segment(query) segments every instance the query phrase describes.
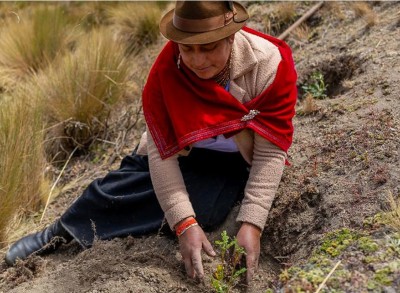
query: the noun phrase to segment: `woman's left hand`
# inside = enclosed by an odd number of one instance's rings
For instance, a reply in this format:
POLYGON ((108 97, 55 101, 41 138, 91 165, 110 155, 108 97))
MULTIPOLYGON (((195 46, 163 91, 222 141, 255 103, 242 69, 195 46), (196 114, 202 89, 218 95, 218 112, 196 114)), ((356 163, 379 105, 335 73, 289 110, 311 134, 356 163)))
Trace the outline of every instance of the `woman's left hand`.
POLYGON ((246 281, 249 285, 253 277, 254 273, 258 267, 258 263, 260 252, 260 246, 261 230, 256 226, 252 224, 244 222, 241 226, 236 237, 239 245, 245 248, 246 254, 246 265, 247 269, 246 274, 246 281))

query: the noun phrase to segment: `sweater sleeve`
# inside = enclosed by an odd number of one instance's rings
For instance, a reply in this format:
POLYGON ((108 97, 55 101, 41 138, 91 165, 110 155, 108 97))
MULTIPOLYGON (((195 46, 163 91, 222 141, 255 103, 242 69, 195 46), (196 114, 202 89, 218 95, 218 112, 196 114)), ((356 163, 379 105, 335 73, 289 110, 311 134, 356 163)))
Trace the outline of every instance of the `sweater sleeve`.
MULTIPOLYGON (((254 131, 254 137, 247 136, 247 139, 252 139, 254 144, 252 149, 248 148, 248 152, 245 152, 247 160, 251 161, 251 167, 248 181, 245 188, 244 195, 237 219, 237 221, 251 223, 263 230, 278 187, 280 182, 285 164, 286 154, 283 150, 258 134, 254 131)), ((248 101, 262 93, 274 81, 277 69, 282 59, 280 52, 276 46, 264 39, 242 31, 237 45, 242 49, 237 52, 245 52, 249 56, 253 56, 255 64, 251 70, 235 81, 239 87, 245 90, 245 95, 242 101, 248 101)), ((238 54, 238 60, 243 58, 238 54)))
POLYGON ((151 135, 147 135, 147 143, 150 173, 152 182, 156 195, 161 207, 165 214, 165 217, 172 231, 177 223, 185 218, 196 215, 195 214, 189 198, 180 169, 177 154, 170 157, 164 160, 161 159, 160 155, 151 135))
POLYGON ((281 179, 285 163, 286 153, 278 147, 268 141, 256 133, 254 135, 254 151, 252 163, 248 180, 245 189, 245 193, 237 219, 237 221, 251 223, 263 230, 279 184, 281 179))

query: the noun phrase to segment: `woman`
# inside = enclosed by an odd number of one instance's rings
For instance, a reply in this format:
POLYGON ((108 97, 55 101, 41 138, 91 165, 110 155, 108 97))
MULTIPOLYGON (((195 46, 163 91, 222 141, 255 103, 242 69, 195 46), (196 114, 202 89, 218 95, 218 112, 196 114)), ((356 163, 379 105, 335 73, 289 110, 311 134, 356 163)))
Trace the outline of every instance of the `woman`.
POLYGON ((143 92, 143 107, 148 131, 143 135, 140 143, 132 156, 125 157, 119 170, 110 172, 106 177, 94 181, 63 215, 60 219, 43 231, 25 237, 13 244, 5 257, 8 264, 14 264, 17 258, 23 259, 33 253, 49 251, 64 241, 75 239, 84 247, 90 246, 95 236, 101 239, 131 235, 142 235, 159 230, 165 217, 169 226, 177 235, 186 271, 191 278, 202 278, 204 274, 201 256, 202 249, 212 257, 215 253, 204 231, 213 229, 221 223, 238 200, 242 202, 237 220, 241 224, 236 236, 239 244, 246 249, 247 280, 250 281, 258 262, 260 251, 260 238, 285 165, 287 151, 292 141, 292 120, 296 98, 296 75, 290 49, 281 41, 244 27, 248 15, 244 7, 233 1, 178 1, 175 8, 164 16, 160 23, 160 32, 169 40, 153 65, 143 92))

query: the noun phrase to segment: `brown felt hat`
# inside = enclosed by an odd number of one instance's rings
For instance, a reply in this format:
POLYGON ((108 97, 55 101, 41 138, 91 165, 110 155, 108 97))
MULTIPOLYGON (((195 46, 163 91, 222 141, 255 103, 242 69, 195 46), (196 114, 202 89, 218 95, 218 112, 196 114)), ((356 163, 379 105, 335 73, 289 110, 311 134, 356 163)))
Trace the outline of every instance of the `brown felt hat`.
POLYGON ((237 2, 231 1, 177 1, 175 8, 164 15, 160 22, 160 31, 164 37, 175 42, 183 44, 204 44, 214 42, 230 36, 242 28, 249 16, 245 8, 237 2))

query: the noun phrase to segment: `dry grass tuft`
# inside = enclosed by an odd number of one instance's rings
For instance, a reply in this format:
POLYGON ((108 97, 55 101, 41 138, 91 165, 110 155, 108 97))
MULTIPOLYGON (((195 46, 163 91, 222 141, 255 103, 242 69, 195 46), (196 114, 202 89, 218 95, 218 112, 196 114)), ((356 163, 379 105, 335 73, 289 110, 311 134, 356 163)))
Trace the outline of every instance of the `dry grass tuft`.
POLYGON ((296 10, 296 4, 292 2, 281 2, 272 4, 272 10, 269 12, 264 20, 264 24, 268 32, 275 35, 279 35, 281 33, 295 21, 297 15, 296 10))
POLYGON ((67 5, 67 10, 68 14, 71 18, 76 23, 86 32, 88 32, 99 27, 108 25, 109 23, 107 12, 110 8, 118 4, 119 3, 108 1, 70 1, 67 5))
POLYGON ((304 24, 302 24, 294 29, 291 33, 291 36, 300 41, 308 40, 309 39, 311 34, 311 30, 310 27, 303 23, 304 24))
POLYGON ((342 10, 341 8, 341 4, 337 2, 333 1, 328 1, 324 3, 324 7, 326 7, 328 11, 338 18, 339 20, 343 20, 345 19, 345 15, 342 10))
POLYGON ((307 93, 302 103, 301 102, 301 107, 298 112, 299 115, 309 115, 314 113, 318 111, 319 109, 319 108, 316 104, 315 100, 312 94, 311 93, 307 93))
POLYGON ((384 214, 383 219, 384 217, 385 223, 386 223, 397 231, 400 232, 400 196, 396 199, 392 193, 393 192, 388 192, 387 198, 389 202, 390 206, 390 211, 384 214))
POLYGON ((117 33, 118 38, 126 44, 128 53, 135 53, 141 49, 151 44, 155 43, 159 35, 159 31, 158 24, 161 17, 161 8, 156 2, 140 3, 129 2, 114 7, 109 10, 110 20, 114 25, 117 33))
POLYGON ((53 64, 36 79, 40 89, 40 95, 45 101, 47 124, 51 127, 47 134, 54 139, 46 143, 46 152, 52 157, 63 159, 77 146, 81 148, 87 147, 96 137, 101 136, 107 125, 107 119, 112 109, 111 105, 115 104, 123 95, 127 78, 129 65, 124 55, 124 49, 119 43, 114 41, 110 30, 94 30, 80 40, 79 45, 73 54, 69 54, 53 64))
POLYGON ((343 80, 342 80, 341 84, 344 88, 348 89, 352 89, 353 88, 355 84, 354 80, 345 79, 343 80))
POLYGON ((0 37, 0 85, 6 89, 14 87, 16 83, 29 74, 45 67, 60 54, 64 51, 70 41, 66 15, 61 7, 54 7, 44 6, 33 10, 32 16, 27 12, 15 13, 15 17, 7 19, 6 26, 2 29, 0 37))
POLYGON ((372 10, 369 4, 370 3, 362 2, 352 2, 351 6, 356 16, 357 17, 361 17, 365 21, 368 28, 374 26, 377 22, 377 17, 376 13, 372 10))
POLYGON ((15 217, 28 211, 33 211, 38 208, 45 190, 44 179, 44 172, 45 162, 43 150, 42 114, 40 107, 35 107, 29 99, 30 97, 25 90, 18 90, 13 93, 12 97, 3 97, 0 101, 0 209, 0 242, 5 243, 7 239, 7 228, 11 221, 15 220, 15 217))
POLYGON ((295 4, 296 3, 290 2, 281 2, 276 5, 276 6, 274 10, 275 17, 282 23, 286 23, 290 22, 296 17, 295 4))

